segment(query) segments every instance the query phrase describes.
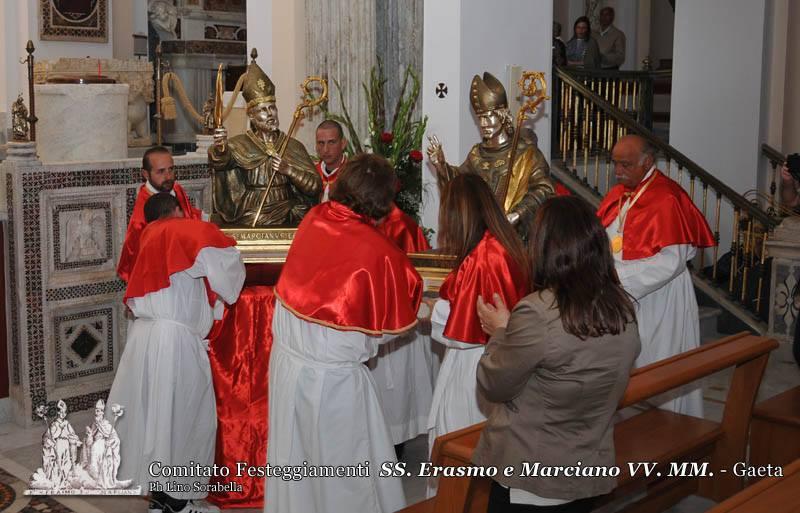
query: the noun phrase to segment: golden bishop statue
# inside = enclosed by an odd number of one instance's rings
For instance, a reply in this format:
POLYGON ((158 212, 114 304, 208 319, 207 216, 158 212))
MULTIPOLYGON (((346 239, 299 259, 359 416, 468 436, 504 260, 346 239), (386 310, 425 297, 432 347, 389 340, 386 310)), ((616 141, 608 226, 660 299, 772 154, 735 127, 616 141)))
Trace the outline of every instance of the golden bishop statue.
POLYGON ((437 173, 437 180, 440 188, 459 173, 476 173, 484 179, 495 194, 509 221, 517 227, 518 232, 524 236, 538 206, 554 193, 554 187, 549 177, 549 166, 540 150, 531 142, 518 137, 517 149, 513 149, 514 135, 513 117, 509 111, 505 88, 493 75, 484 71, 483 78, 475 74, 470 87, 470 103, 478 120, 482 141, 472 147, 463 163, 458 167, 448 164, 445 160, 441 144, 436 136, 430 137, 427 153, 437 173), (513 170, 509 171, 509 161, 513 157, 513 170))
POLYGON ((242 90, 251 127, 245 133, 228 139, 226 129, 218 127, 214 132, 214 143, 208 150, 210 164, 214 170, 214 210, 225 224, 235 227, 257 227, 296 226, 318 197, 321 186, 321 180, 315 169, 314 164, 303 145, 290 136, 282 159, 279 150, 288 136, 279 130, 278 114, 275 102, 275 85, 253 60, 248 67, 242 90))

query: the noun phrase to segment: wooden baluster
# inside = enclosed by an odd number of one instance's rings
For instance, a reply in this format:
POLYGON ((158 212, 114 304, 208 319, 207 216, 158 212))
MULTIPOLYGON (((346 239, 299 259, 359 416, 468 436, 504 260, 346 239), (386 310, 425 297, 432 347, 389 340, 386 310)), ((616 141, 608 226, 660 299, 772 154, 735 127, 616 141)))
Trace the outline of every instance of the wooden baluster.
POLYGON ((611 163, 611 152, 613 144, 611 133, 612 127, 611 123, 607 122, 607 133, 608 131, 606 142, 606 194, 610 189, 611 163))
POLYGON ((589 154, 590 132, 590 121, 591 117, 590 108, 590 103, 587 97, 584 100, 583 125, 583 146, 584 152, 583 151, 584 164, 584 180, 587 185, 589 182, 588 178, 589 172, 589 154))
MULTIPOLYGON (((577 177, 578 171, 577 154, 579 142, 579 133, 580 129, 579 120, 579 105, 582 98, 576 96, 573 108, 573 118, 572 147, 573 152, 572 157, 573 170, 577 177)), ((576 95, 578 94, 576 90, 576 95)))
POLYGON ((678 171, 677 182, 682 188, 683 168, 682 164, 678 164, 678 171))
POLYGON ((760 260, 759 273, 756 302, 756 315, 759 316, 761 311, 761 305, 763 289, 763 282, 765 269, 766 247, 768 236, 768 232, 766 227, 764 227, 763 239, 762 239, 760 260))
POLYGON ((689 194, 690 198, 694 204, 695 179, 694 175, 690 176, 690 187, 689 194))
POLYGON ((617 84, 615 80, 614 82, 612 82, 611 92, 610 103, 614 106, 616 107, 616 98, 617 84))
POLYGON ((633 99, 632 97, 633 108, 635 112, 635 118, 637 122, 641 123, 640 112, 641 114, 641 109, 639 108, 637 100, 638 100, 639 86, 640 82, 636 79, 633 83, 633 99))
POLYGON ((562 135, 563 139, 562 146, 563 146, 562 153, 562 159, 566 168, 568 168, 567 162, 568 162, 567 152, 569 136, 569 106, 571 90, 570 86, 565 86, 564 93, 564 99, 563 128, 562 135))
MULTIPOLYGON (((559 92, 557 109, 558 111, 558 121, 556 138, 558 136, 558 151, 562 160, 563 160, 563 139, 564 115, 563 117, 565 98, 565 90, 566 86, 563 82, 559 81, 557 83, 559 92)), ((557 74, 555 78, 557 81, 557 74)))
MULTIPOLYGON (((703 217, 707 219, 707 209, 708 189, 708 185, 705 183, 703 183, 702 210, 703 217)), ((702 271, 704 264, 705 249, 700 249, 700 262, 699 266, 702 271)))
POLYGON ((602 145, 601 128, 601 113, 599 108, 596 108, 596 130, 597 130, 595 142, 595 187, 597 192, 600 192, 599 185, 600 159, 603 153, 602 145))
POLYGON ((629 93, 630 81, 626 80, 625 82, 624 93, 624 107, 623 109, 625 112, 629 112, 629 93))
POLYGON ((734 291, 734 281, 737 274, 738 247, 739 245, 739 228, 740 212, 738 208, 734 208, 734 217, 732 242, 731 253, 731 266, 729 276, 729 293, 732 295, 734 291))
POLYGON ((719 245, 720 235, 719 231, 720 221, 721 199, 721 195, 717 190, 716 204, 715 208, 715 212, 714 235, 716 244, 713 249, 713 261, 712 280, 716 281, 717 277, 717 265, 719 245))
POLYGON ((667 177, 670 177, 671 169, 671 160, 668 155, 666 158, 666 173, 667 177))
POLYGON ((753 248, 753 239, 754 235, 753 230, 753 219, 748 219, 747 231, 745 237, 745 245, 743 257, 744 267, 742 277, 742 283, 740 297, 740 302, 744 304, 746 299, 747 283, 748 276, 751 265, 753 248))

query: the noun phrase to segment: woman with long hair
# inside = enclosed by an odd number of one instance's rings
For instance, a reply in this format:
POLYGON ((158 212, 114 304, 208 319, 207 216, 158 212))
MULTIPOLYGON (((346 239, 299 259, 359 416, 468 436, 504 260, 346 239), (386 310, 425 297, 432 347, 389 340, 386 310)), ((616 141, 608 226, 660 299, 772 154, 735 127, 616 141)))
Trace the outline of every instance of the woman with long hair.
MULTIPOLYGON (((607 468, 615 464, 612 417, 626 388, 630 371, 641 348, 633 304, 617 277, 607 235, 590 204, 576 196, 550 198, 537 210, 530 241, 532 293, 521 299, 510 313, 503 299, 483 297, 478 303, 478 314, 486 333, 492 335, 477 369, 478 391, 495 405, 472 458, 476 464, 521 468, 523 462, 537 461, 543 466, 575 466, 607 468)), ((510 477, 498 475, 491 491, 488 513, 555 511, 567 513, 589 512, 595 497, 609 492, 615 487, 615 477, 521 477, 518 472, 510 477)))
POLYGON ((591 36, 591 26, 589 18, 584 15, 576 19, 573 29, 573 37, 566 44, 566 48, 567 64, 570 66, 581 67, 585 69, 600 68, 600 56, 599 47, 596 40, 591 36))
POLYGON ((488 337, 481 328, 476 309, 477 298, 482 295, 489 298, 495 293, 508 304, 514 304, 529 292, 528 266, 524 248, 513 227, 507 220, 486 182, 476 174, 464 173, 449 182, 442 192, 439 216, 439 245, 445 252, 456 256, 456 265, 440 288, 440 299, 435 303, 431 317, 432 337, 447 347, 443 362, 436 382, 428 426, 430 450, 436 437, 484 420, 489 412, 489 404, 476 393, 477 365, 488 337))

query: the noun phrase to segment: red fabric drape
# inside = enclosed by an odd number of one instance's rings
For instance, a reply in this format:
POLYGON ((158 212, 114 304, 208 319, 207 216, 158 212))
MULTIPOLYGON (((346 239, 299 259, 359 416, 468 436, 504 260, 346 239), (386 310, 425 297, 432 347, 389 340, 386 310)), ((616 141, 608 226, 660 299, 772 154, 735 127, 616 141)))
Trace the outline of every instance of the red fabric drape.
POLYGON ((209 336, 210 346, 209 354, 216 396, 218 422, 215 463, 230 468, 231 476, 214 481, 222 483, 235 482, 242 486, 242 492, 228 492, 209 494, 209 501, 223 508, 259 508, 263 507, 265 478, 261 477, 250 478, 245 475, 236 478, 236 463, 245 462, 253 466, 266 465, 268 430, 268 366, 272 340, 271 324, 274 311, 275 299, 272 286, 254 285, 244 288, 237 303, 227 308, 223 319, 214 328, 209 336))

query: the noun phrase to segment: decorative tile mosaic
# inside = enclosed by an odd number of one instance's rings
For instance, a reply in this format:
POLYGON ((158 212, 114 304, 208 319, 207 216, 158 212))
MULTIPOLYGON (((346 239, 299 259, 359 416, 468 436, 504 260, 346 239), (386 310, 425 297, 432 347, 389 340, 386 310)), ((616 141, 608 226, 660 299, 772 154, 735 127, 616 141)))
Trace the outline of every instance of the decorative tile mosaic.
POLYGON ((92 296, 112 294, 124 292, 126 286, 125 282, 118 280, 111 281, 85 284, 74 286, 51 289, 47 289, 45 299, 49 302, 62 301, 92 296))
MULTIPOLYGON (((17 277, 14 211, 13 204, 14 197, 13 176, 7 173, 6 178, 8 212, 7 235, 7 243, 8 251, 6 261, 8 265, 9 273, 9 289, 13 298, 16 295, 17 287, 17 277)), ((16 301, 9 301, 11 332, 12 366, 12 382, 15 386, 20 384, 20 349, 19 316, 18 306, 16 301)))
POLYGON ((56 271, 98 266, 108 261, 113 254, 112 219, 112 208, 110 203, 94 202, 90 203, 67 205, 57 205, 53 212, 53 238, 54 252, 53 257, 56 271))
MULTIPOLYGON (((20 166, 13 169, 13 173, 20 177, 22 208, 15 213, 13 179, 11 174, 7 175, 9 206, 9 225, 13 226, 14 219, 21 214, 21 234, 14 232, 12 227, 9 234, 10 263, 14 262, 13 255, 22 252, 23 268, 19 270, 10 265, 10 286, 14 288, 16 279, 23 280, 24 297, 19 305, 12 301, 12 348, 19 343, 22 328, 27 334, 27 373, 31 411, 30 418, 36 420, 34 410, 37 405, 47 403, 47 386, 44 325, 45 319, 45 301, 64 301, 92 295, 95 291, 100 294, 119 292, 125 288, 123 283, 115 281, 107 281, 95 284, 88 279, 86 283, 43 291, 42 251, 40 234, 42 209, 47 207, 41 203, 41 192, 66 188, 104 188, 125 185, 126 214, 130 215, 135 194, 141 181, 139 169, 133 160, 129 167, 109 168, 86 164, 87 169, 75 169, 75 166, 47 165, 20 166), (24 327, 20 324, 18 313, 14 314, 14 308, 25 307, 27 315, 24 327), (15 247, 16 236, 21 238, 22 248, 15 247)), ((194 187, 203 188, 210 173, 206 163, 176 163, 177 179, 182 182, 199 181, 194 187)), ((90 408, 96 400, 107 395, 107 391, 91 393, 64 399, 73 411, 90 408)), ((17 346, 17 356, 13 360, 14 374, 21 373, 20 350, 17 346)), ((127 226, 127 219, 112 219, 112 228, 123 221, 127 226)), ((108 320, 110 339, 113 343, 112 320, 108 320)), ((69 369, 62 369, 64 376, 69 375, 69 369)), ((13 381, 19 385, 21 376, 13 381)))
POLYGON ((112 307, 53 317, 53 331, 55 338, 55 366, 57 383, 81 377, 114 371, 114 356, 113 343, 113 312, 112 307))

